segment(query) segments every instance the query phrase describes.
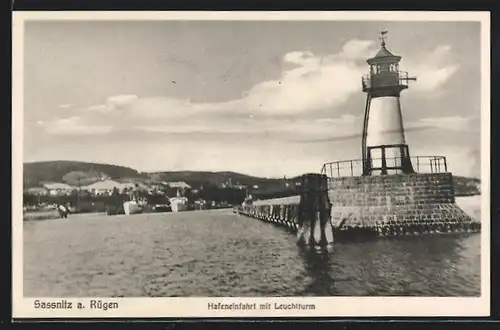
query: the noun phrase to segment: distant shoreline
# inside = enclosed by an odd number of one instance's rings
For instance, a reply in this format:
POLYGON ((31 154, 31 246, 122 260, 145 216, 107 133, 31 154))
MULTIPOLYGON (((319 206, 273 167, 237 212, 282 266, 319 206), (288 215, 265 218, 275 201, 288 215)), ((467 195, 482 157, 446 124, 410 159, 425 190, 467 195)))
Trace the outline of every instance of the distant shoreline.
MULTIPOLYGON (((480 215, 481 207, 480 203, 481 199, 481 195, 473 195, 471 196, 456 196, 456 202, 459 207, 476 221, 480 221, 480 215)), ((179 212, 154 212, 140 213, 131 215, 119 214, 109 215, 105 212, 78 213, 74 214, 70 214, 66 220, 70 220, 76 218, 87 218, 95 216, 112 217, 122 216, 123 217, 132 217, 136 215, 163 215, 173 213, 199 212, 206 211, 218 211, 232 209, 230 208, 221 208, 217 209, 199 210, 194 210, 179 212)), ((23 221, 29 222, 61 219, 57 211, 53 210, 54 211, 45 211, 23 212, 23 221)))
MULTIPOLYGON (((109 215, 104 212, 98 212, 84 213, 70 214, 68 218, 64 218, 64 220, 71 220, 77 218, 90 218, 96 216, 100 216, 105 218, 128 217, 132 217, 141 215, 156 216, 170 214, 186 213, 195 212, 214 211, 231 210, 231 208, 219 208, 217 209, 197 210, 193 210, 178 212, 149 212, 133 214, 129 215, 123 214, 115 214, 109 215)), ((31 222, 53 220, 63 220, 63 218, 60 218, 57 211, 52 212, 50 211, 45 211, 41 212, 23 212, 23 222, 31 222)))
MULTIPOLYGON (((55 211, 43 211, 27 212, 23 212, 23 221, 34 221, 55 220, 60 219, 58 212, 54 210, 55 211)), ((86 213, 70 214, 68 218, 83 217, 97 216, 100 215, 104 216, 108 215, 104 212, 94 212, 90 213, 86 213)))

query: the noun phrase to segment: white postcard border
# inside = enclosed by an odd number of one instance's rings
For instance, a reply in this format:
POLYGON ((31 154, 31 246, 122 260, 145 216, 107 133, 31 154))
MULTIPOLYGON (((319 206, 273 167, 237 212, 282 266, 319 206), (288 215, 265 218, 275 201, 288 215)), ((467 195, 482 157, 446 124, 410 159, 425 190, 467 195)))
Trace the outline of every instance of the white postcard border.
POLYGON ((12 167, 13 171, 12 200, 13 217, 12 221, 13 285, 12 290, 13 318, 62 318, 75 317, 79 318, 100 317, 171 317, 175 318, 194 317, 269 317, 398 316, 488 316, 490 310, 490 126, 490 12, 357 12, 353 11, 339 12, 145 12, 78 12, 74 11, 46 12, 13 12, 13 68, 12 167), (23 293, 23 218, 22 213, 23 115, 23 62, 24 23, 28 20, 223 20, 354 20, 387 21, 481 21, 481 94, 482 98, 481 113, 481 183, 482 198, 481 211, 482 221, 481 244, 481 296, 472 298, 398 297, 297 297, 261 298, 62 298, 24 298, 23 293), (210 303, 217 304, 248 303, 257 305, 270 303, 273 309, 239 310, 215 310, 207 308, 210 303), (72 303, 73 309, 42 310, 34 307, 36 300, 46 302, 66 301, 72 303), (277 309, 273 307, 290 303, 301 304, 314 304, 315 310, 277 309), (118 308, 105 310, 89 308, 91 300, 118 304, 118 308), (77 308, 78 303, 83 303, 85 309, 77 308))

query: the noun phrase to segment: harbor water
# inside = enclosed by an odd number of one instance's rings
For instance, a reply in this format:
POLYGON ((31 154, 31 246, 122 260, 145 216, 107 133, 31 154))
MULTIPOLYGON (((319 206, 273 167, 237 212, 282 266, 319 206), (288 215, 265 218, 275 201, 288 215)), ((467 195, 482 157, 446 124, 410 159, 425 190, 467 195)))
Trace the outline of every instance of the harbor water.
POLYGON ((142 297, 225 296, 229 297, 274 296, 480 296, 480 248, 481 234, 406 237, 371 240, 366 242, 337 243, 330 246, 326 251, 302 248, 296 244, 296 237, 282 228, 247 217, 233 214, 230 209, 157 214, 142 214, 127 216, 83 216, 64 219, 24 222, 24 296, 29 297, 142 297))

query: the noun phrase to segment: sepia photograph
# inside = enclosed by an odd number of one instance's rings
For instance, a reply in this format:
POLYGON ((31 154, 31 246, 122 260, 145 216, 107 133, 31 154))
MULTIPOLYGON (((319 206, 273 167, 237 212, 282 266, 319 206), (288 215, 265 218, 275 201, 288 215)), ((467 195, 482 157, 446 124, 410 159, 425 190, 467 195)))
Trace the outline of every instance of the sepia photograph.
POLYGON ((409 315, 426 314, 481 315, 489 313, 489 15, 484 13, 369 12, 221 13, 54 13, 14 14, 13 205, 14 308, 23 316, 141 316, 143 312, 160 316, 259 316, 370 315, 409 315))

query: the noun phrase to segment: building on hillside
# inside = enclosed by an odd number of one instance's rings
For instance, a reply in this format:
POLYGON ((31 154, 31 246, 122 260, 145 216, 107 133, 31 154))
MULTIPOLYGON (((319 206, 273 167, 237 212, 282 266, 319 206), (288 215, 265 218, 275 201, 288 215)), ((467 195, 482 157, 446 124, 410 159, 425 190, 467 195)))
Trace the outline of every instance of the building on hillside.
POLYGON ((32 188, 25 189, 24 192, 26 194, 36 196, 46 196, 50 193, 48 189, 44 187, 30 187, 32 188))
POLYGON ((183 181, 180 181, 176 182, 162 182, 162 184, 167 185, 172 188, 185 189, 191 189, 191 186, 185 182, 183 181))
POLYGON ((192 187, 190 185, 183 181, 179 181, 177 182, 162 182, 162 184, 168 186, 168 187, 176 190, 176 196, 179 197, 185 196, 185 195, 187 191, 191 191, 192 187))
POLYGON ((100 178, 103 182, 105 180, 109 180, 112 178, 106 174, 101 172, 100 174, 100 178))
POLYGON ((132 182, 128 181, 124 181, 120 180, 121 181, 118 181, 119 186, 117 186, 117 188, 121 194, 125 194, 135 190, 136 186, 136 184, 132 182))
POLYGON ((70 195, 73 191, 77 190, 77 188, 64 183, 47 183, 42 186, 49 191, 49 195, 53 196, 70 195))
POLYGON ((99 181, 91 184, 82 188, 82 190, 85 190, 96 196, 111 195, 116 188, 120 194, 127 186, 128 185, 112 180, 102 180, 104 181, 99 181))
POLYGON ((147 184, 143 182, 138 181, 133 183, 134 184, 134 188, 132 189, 137 190, 148 191, 150 190, 150 186, 147 184))
POLYGON ((119 180, 119 181, 122 185, 123 189, 132 190, 137 189, 146 190, 150 187, 149 186, 143 179, 133 178, 124 178, 119 180))
POLYGON ((152 195, 165 195, 165 193, 162 186, 157 184, 151 184, 153 185, 149 186, 148 193, 152 195))

